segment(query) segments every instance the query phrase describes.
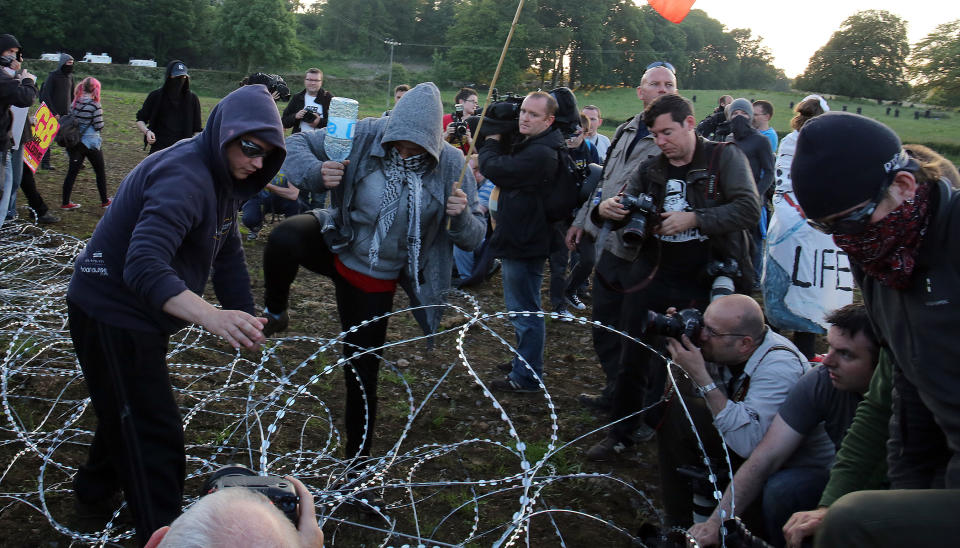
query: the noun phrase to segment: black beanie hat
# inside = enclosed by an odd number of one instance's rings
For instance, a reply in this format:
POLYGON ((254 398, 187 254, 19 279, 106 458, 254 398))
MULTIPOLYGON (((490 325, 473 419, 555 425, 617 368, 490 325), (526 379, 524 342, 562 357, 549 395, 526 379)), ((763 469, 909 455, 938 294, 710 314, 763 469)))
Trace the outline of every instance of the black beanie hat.
POLYGON ((889 183, 889 173, 909 167, 909 157, 903 152, 900 138, 887 126, 870 118, 846 112, 829 112, 807 121, 799 132, 791 171, 791 179, 798 202, 808 219, 818 219, 844 211, 875 197, 883 186, 889 183))
POLYGON ((12 48, 22 49, 20 44, 14 36, 9 34, 0 34, 0 52, 2 52, 12 48))

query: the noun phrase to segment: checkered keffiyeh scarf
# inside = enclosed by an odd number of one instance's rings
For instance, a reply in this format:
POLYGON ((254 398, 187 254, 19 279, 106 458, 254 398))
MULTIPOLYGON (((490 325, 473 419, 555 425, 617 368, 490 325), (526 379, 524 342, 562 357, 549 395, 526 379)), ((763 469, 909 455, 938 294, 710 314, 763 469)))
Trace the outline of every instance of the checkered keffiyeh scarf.
POLYGON ((400 204, 400 197, 404 183, 408 188, 408 225, 407 232, 409 273, 414 281, 415 286, 419 291, 418 269, 421 246, 420 221, 421 217, 422 177, 430 165, 431 158, 426 152, 403 160, 395 148, 391 148, 383 160, 383 170, 386 181, 376 226, 369 252, 369 258, 371 269, 377 264, 381 242, 385 239, 396 217, 400 204))

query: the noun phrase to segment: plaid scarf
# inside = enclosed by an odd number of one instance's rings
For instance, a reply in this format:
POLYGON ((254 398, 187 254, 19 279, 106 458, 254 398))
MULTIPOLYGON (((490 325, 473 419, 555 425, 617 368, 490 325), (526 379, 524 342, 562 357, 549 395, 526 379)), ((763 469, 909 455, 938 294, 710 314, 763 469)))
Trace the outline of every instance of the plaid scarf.
POLYGON ((834 242, 863 268, 866 274, 876 279, 886 286, 899 290, 907 289, 915 267, 920 245, 928 227, 930 218, 929 205, 930 184, 918 182, 916 194, 912 200, 906 201, 878 222, 869 224, 864 233, 853 235, 834 235, 834 242))
POLYGON ((386 180, 376 227, 369 251, 370 270, 377 264, 381 242, 385 239, 395 219, 400 206, 400 197, 404 183, 408 188, 408 222, 407 233, 409 274, 419 292, 418 268, 421 245, 420 229, 422 186, 422 176, 430 165, 432 158, 425 153, 403 159, 395 148, 391 148, 382 161, 384 175, 386 180))

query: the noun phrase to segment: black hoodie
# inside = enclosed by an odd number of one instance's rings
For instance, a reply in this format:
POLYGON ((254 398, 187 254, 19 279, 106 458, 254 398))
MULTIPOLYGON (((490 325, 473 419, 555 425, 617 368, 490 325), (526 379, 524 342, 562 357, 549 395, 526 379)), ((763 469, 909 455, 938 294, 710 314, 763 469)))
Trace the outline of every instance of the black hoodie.
POLYGON ((156 137, 156 141, 150 148, 150 154, 168 147, 180 140, 188 138, 201 131, 201 115, 199 99, 189 88, 189 78, 170 78, 174 66, 183 62, 178 60, 173 60, 166 66, 164 86, 151 92, 136 115, 136 120, 144 122, 156 137))
POLYGON ((280 169, 286 153, 280 117, 272 97, 261 84, 239 88, 222 100, 212 111, 202 133, 143 160, 121 183, 113 203, 97 226, 85 249, 78 256, 67 297, 88 315, 105 324, 142 331, 172 333, 185 326, 185 322, 161 311, 164 302, 188 289, 201 296, 210 274, 221 306, 254 314, 254 304, 237 226, 237 213, 240 203, 262 189, 280 169), (276 147, 265 159, 262 168, 243 180, 234 180, 229 169, 227 145, 245 134, 252 134, 276 147))
POLYGON ((74 59, 69 54, 61 53, 57 69, 49 72, 47 78, 43 83, 40 95, 40 100, 46 103, 51 112, 56 115, 64 115, 70 112, 75 92, 74 78, 72 73, 67 71, 73 69, 65 69, 67 61, 74 59))

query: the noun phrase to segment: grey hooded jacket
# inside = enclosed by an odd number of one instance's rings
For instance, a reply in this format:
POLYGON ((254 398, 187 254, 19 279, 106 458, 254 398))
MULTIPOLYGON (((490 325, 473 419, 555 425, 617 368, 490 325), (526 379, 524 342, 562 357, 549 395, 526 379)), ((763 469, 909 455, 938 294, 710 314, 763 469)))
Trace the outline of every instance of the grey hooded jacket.
MULTIPOLYGON (((484 237, 485 225, 478 207, 475 180, 469 168, 464 174, 462 188, 468 199, 467 211, 456 217, 446 217, 445 204, 461 172, 464 161, 463 152, 443 141, 441 128, 442 108, 439 91, 432 82, 420 84, 405 94, 397 103, 389 117, 363 119, 356 123, 349 161, 340 184, 331 190, 331 208, 311 211, 323 226, 325 242, 348 265, 362 264, 367 259, 361 249, 356 249, 358 234, 370 227, 355 227, 350 215, 356 208, 370 205, 354 203, 360 183, 375 184, 383 180, 382 162, 388 150, 387 143, 404 140, 422 146, 434 160, 434 164, 422 175, 423 193, 421 224, 421 249, 418 268, 419 290, 405 268, 399 280, 414 306, 442 304, 443 292, 449 289, 453 264, 452 245, 471 251, 484 237)), ((320 165, 329 159, 324 150, 325 131, 295 133, 287 139, 287 157, 282 169, 296 187, 313 192, 325 190, 320 165)), ((435 332, 443 308, 433 307, 416 311, 414 315, 426 333, 435 332)))

